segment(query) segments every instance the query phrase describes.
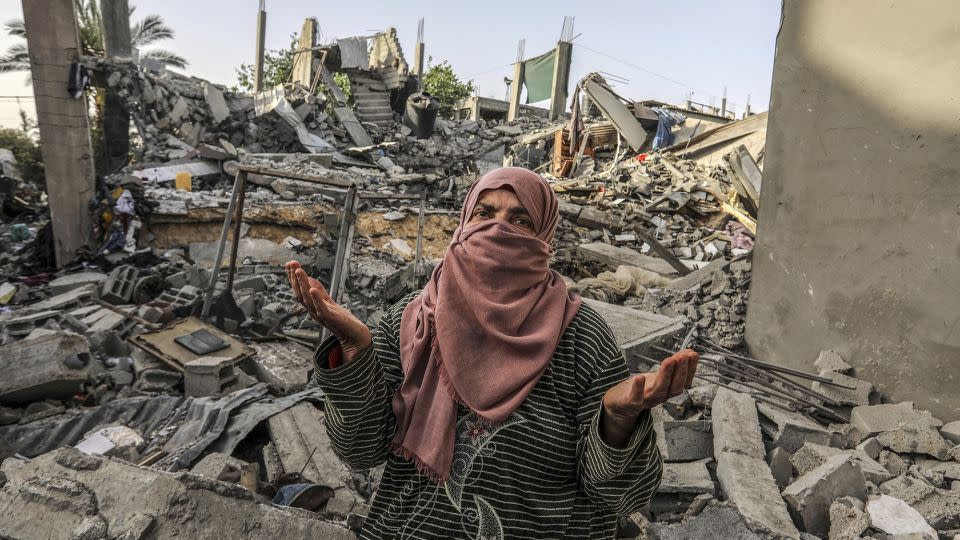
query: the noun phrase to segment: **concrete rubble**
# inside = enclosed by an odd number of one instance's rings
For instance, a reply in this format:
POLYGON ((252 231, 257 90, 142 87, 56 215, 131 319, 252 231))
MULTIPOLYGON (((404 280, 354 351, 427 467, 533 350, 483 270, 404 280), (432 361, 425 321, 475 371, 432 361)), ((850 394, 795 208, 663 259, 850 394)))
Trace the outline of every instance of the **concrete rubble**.
MULTIPOLYGON (((329 288, 340 275, 339 301, 372 328, 391 304, 422 286, 446 250, 469 185, 493 166, 514 165, 542 171, 562 202, 551 267, 608 321, 632 372, 656 370, 656 362, 683 345, 702 352, 694 386, 654 411, 655 428, 665 465, 663 485, 648 510, 620 519, 620 538, 908 538, 951 538, 960 532, 960 421, 916 410, 912 402, 888 403, 837 350, 825 348, 812 363, 818 373, 789 373, 750 355, 744 339, 756 222, 756 196, 741 177, 744 152, 760 168, 763 154, 725 145, 691 156, 679 146, 650 148, 658 124, 642 102, 622 104, 648 136, 642 147, 625 151, 618 142, 627 117, 608 118, 586 106, 577 119, 438 118, 434 133, 418 139, 388 98, 411 74, 396 46, 394 63, 346 72, 362 97, 353 109, 323 82, 312 91, 299 82, 248 95, 202 79, 117 60, 86 59, 84 64, 120 96, 139 136, 130 164, 105 179, 96 202, 98 246, 65 268, 54 271, 50 257, 49 210, 38 188, 18 183, 19 199, 30 207, 0 224, 0 441, 13 441, 0 447, 0 513, 25 518, 0 521, 0 537, 160 538, 173 536, 354 538, 379 481, 378 471, 349 471, 332 450, 323 425, 323 398, 312 380, 313 355, 323 331, 293 300, 282 264, 294 258, 329 288), (219 244, 237 175, 246 174, 242 222, 219 244), (303 509, 280 505, 282 487, 305 483, 314 486, 303 509), (580 157, 568 155, 571 120, 579 120, 592 142, 580 157), (235 273, 215 266, 218 249, 235 247, 235 273)), ((605 84, 593 73, 588 86, 597 91, 605 84)), ((392 44, 392 28, 373 39, 392 44)))

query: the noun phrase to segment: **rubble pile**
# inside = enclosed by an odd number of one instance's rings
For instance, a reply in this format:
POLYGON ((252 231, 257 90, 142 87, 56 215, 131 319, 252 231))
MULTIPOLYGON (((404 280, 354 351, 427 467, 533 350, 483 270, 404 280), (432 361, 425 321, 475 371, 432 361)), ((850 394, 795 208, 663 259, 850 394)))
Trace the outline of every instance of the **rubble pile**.
MULTIPOLYGON (((561 214, 552 266, 610 324, 632 371, 655 370, 656 359, 689 345, 703 353, 696 385, 653 412, 665 465, 663 485, 647 512, 620 518, 621 538, 950 538, 960 532, 960 427, 915 410, 911 403, 885 404, 835 352, 820 354, 817 375, 785 370, 751 357, 743 341, 762 156, 744 146, 761 131, 754 116, 737 123, 737 138, 723 136, 724 125, 666 146, 659 143, 658 116, 638 101, 593 116, 578 112, 556 123, 528 115, 511 122, 493 119, 437 119, 433 133, 419 139, 400 113, 381 111, 389 87, 376 73, 399 77, 397 68, 347 73, 363 98, 353 111, 333 87, 289 84, 249 96, 198 79, 118 61, 90 60, 87 65, 122 99, 140 136, 132 163, 98 180, 97 200, 92 202, 98 244, 61 270, 53 271, 45 197, 3 175, 5 219, 0 233, 0 508, 31 519, 0 522, 2 537, 136 538, 221 535, 351 537, 360 527, 382 471, 350 471, 335 456, 323 425, 323 397, 312 381, 313 352, 325 331, 293 301, 282 264, 295 258, 371 328, 394 301, 423 286, 450 243, 466 191, 480 174, 504 164, 541 171, 559 196, 561 214)), ((591 96, 604 90, 594 73, 579 85, 591 96)))

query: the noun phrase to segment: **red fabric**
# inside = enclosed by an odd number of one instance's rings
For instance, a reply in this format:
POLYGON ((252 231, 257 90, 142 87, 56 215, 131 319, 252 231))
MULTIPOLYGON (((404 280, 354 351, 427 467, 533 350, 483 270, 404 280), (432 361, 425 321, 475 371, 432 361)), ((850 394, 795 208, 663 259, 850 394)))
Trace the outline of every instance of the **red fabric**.
POLYGON ((338 343, 330 352, 328 355, 328 369, 333 369, 339 367, 342 363, 342 348, 338 343))
POLYGON ((558 201, 551 187, 539 175, 521 168, 500 168, 489 173, 474 184, 466 197, 459 224, 444 258, 419 296, 405 307, 400 326, 400 356, 405 378, 393 399, 393 410, 399 422, 392 446, 396 453, 414 461, 420 471, 440 483, 448 477, 453 457, 457 404, 461 402, 490 424, 502 423, 520 406, 548 366, 560 338, 580 307, 580 298, 568 292, 562 278, 547 265, 552 252, 549 245, 559 221, 558 201), (481 192, 505 187, 510 188, 530 215, 537 237, 528 236, 511 224, 491 219, 467 225, 481 192))

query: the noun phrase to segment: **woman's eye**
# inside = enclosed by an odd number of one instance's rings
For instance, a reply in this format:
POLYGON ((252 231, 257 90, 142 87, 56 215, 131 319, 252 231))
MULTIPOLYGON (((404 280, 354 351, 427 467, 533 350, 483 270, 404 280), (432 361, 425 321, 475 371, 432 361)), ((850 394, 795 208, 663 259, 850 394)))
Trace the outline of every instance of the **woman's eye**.
POLYGON ((487 217, 487 211, 483 210, 478 210, 475 212, 475 216, 483 217, 487 217))
POLYGON ((528 219, 520 218, 515 221, 516 224, 520 226, 526 227, 530 227, 531 225, 528 219))

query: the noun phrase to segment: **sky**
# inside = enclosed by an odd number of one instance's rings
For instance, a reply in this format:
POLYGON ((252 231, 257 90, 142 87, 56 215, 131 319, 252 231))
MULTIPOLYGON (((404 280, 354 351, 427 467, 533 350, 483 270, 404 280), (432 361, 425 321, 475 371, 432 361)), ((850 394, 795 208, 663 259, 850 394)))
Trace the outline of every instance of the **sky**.
MULTIPOLYGON (((462 79, 473 79, 478 95, 503 99, 506 93, 503 77, 512 77, 519 39, 525 39, 525 58, 535 57, 557 45, 565 15, 575 17, 570 91, 577 80, 592 71, 615 75, 608 78, 619 95, 636 100, 651 99, 682 104, 692 92, 692 101, 719 105, 725 90, 730 108, 741 115, 748 100, 754 112, 766 110, 769 98, 776 36, 779 27, 781 3, 777 0, 672 0, 668 2, 618 1, 573 2, 564 0, 516 2, 499 0, 472 2, 449 0, 366 1, 265 0, 267 13, 266 47, 271 50, 289 46, 289 34, 299 31, 305 17, 317 17, 323 43, 354 35, 367 35, 395 26, 407 59, 412 66, 419 18, 424 18, 425 51, 435 64, 447 59, 462 79)), ((185 57, 191 64, 186 73, 228 86, 236 83, 235 67, 254 58, 256 16, 259 0, 129 0, 136 8, 134 20, 147 14, 159 14, 176 32, 175 38, 158 44, 185 57)), ((32 92, 25 73, 0 74, 0 127, 19 127, 19 107, 34 115, 32 92)), ((20 0, 0 0, 0 21, 23 17, 20 0)), ((17 41, 4 33, 0 38, 0 52, 17 41)))

